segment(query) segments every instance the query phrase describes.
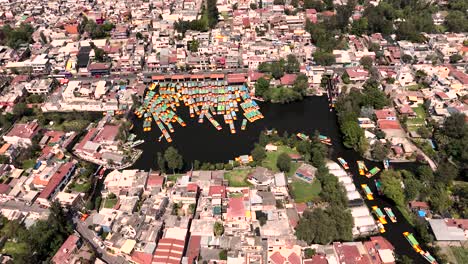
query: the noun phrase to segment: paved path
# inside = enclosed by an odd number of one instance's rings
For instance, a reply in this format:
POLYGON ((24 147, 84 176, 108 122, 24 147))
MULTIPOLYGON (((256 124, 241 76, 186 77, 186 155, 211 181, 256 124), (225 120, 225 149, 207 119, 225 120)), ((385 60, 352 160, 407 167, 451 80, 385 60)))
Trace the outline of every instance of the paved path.
POLYGON ((96 237, 94 233, 94 232, 87 227, 87 223, 82 221, 77 217, 73 217, 73 221, 75 225, 75 230, 80 234, 82 238, 89 242, 96 251, 101 259, 105 261, 106 263, 111 264, 123 264, 128 263, 123 257, 115 256, 112 255, 107 252, 105 248, 104 249, 100 248, 98 244, 92 239, 96 237))

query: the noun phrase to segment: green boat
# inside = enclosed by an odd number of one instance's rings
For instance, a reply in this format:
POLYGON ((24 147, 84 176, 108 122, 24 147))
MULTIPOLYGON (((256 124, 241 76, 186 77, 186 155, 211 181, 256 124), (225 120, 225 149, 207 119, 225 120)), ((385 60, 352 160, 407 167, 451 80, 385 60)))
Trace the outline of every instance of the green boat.
POLYGON ((310 141, 310 140, 309 136, 306 135, 302 133, 297 133, 296 136, 300 139, 304 141, 310 141))
POLYGON ((366 173, 366 177, 370 178, 374 176, 381 171, 381 169, 377 167, 375 167, 373 168, 366 173))

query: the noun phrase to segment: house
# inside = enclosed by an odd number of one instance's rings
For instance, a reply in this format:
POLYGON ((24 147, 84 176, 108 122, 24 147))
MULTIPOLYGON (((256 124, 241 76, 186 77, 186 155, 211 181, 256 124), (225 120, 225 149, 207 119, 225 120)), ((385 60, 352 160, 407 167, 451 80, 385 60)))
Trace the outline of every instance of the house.
POLYGON ((73 259, 73 255, 78 253, 79 249, 80 249, 82 244, 81 239, 77 236, 73 234, 72 233, 65 241, 53 257, 51 261, 52 263, 57 264, 61 264, 76 263, 77 259, 73 259))
POLYGON ((317 172, 317 168, 316 168, 311 165, 304 163, 296 170, 294 176, 308 183, 311 183, 315 178, 315 173, 317 172))
POLYGON ((345 73, 349 76, 349 80, 355 82, 364 82, 368 79, 369 75, 369 72, 366 70, 362 68, 358 67, 353 67, 355 68, 346 68, 345 73))
POLYGON ((429 219, 428 221, 434 234, 437 241, 466 241, 468 236, 465 232, 468 230, 468 219, 429 219))
POLYGON ((50 201, 69 181, 75 169, 75 163, 71 162, 67 162, 60 166, 60 167, 52 176, 45 187, 41 192, 38 197, 37 202, 43 205, 48 206, 50 201))
POLYGON ((377 120, 388 120, 393 121, 397 120, 396 114, 394 110, 395 109, 388 108, 387 109, 377 110, 373 113, 376 115, 377 120))
POLYGON ((255 185, 268 185, 272 183, 274 175, 274 173, 268 169, 263 167, 256 167, 255 170, 248 175, 248 181, 255 185))
POLYGON ((38 133, 40 129, 39 125, 36 120, 23 124, 15 124, 11 130, 5 135, 3 136, 3 140, 8 143, 14 145, 18 145, 26 147, 27 146, 31 146, 32 144, 32 140, 37 133, 38 133))
POLYGON ((297 77, 297 75, 295 74, 285 74, 280 80, 281 85, 288 86, 292 86, 294 83, 297 77))

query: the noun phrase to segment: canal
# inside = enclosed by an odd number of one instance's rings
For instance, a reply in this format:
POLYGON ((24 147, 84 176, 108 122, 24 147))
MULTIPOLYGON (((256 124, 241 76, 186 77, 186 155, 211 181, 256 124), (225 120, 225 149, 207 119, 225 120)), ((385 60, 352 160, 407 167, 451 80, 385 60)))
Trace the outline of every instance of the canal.
MULTIPOLYGON (((144 152, 138 161, 134 164, 133 168, 147 170, 156 168, 156 152, 163 152, 169 146, 174 146, 184 158, 185 167, 189 169, 194 160, 213 163, 221 162, 225 163, 237 156, 250 153, 262 130, 274 128, 278 130, 281 136, 284 131, 291 133, 303 132, 311 136, 317 129, 321 134, 331 137, 333 145, 330 151, 330 158, 336 161, 336 157, 342 157, 349 163, 357 190, 361 190, 360 185, 366 183, 374 193, 375 201, 365 201, 369 208, 376 205, 382 209, 386 207, 391 207, 397 218, 397 223, 389 223, 385 225, 386 231, 383 235, 393 244, 398 255, 406 255, 410 257, 417 263, 425 263, 424 259, 414 251, 401 233, 407 231, 415 233, 413 229, 393 203, 384 197, 378 197, 374 182, 375 177, 371 179, 358 175, 356 160, 363 159, 355 151, 344 148, 341 142, 341 136, 337 125, 336 114, 329 111, 327 97, 310 97, 302 101, 283 105, 278 104, 260 103, 260 110, 265 118, 252 123, 248 123, 246 130, 242 131, 240 129, 242 118, 238 118, 236 125, 237 134, 231 134, 227 126, 223 124, 223 129, 218 131, 206 120, 201 125, 196 118, 190 118, 187 107, 179 107, 178 112, 187 124, 187 127, 174 126, 175 132, 171 134, 173 142, 168 144, 163 138, 162 142, 157 142, 161 133, 153 121, 151 132, 143 132, 142 125, 142 119, 135 120, 132 133, 136 134, 138 139, 144 139, 145 143, 139 146, 144 152)), ((413 163, 390 164, 394 169, 407 169, 412 170, 417 166, 413 163)), ((366 161, 366 165, 370 168, 376 165, 382 168, 382 164, 366 161)), ((221 117, 216 119, 221 123, 221 117)))

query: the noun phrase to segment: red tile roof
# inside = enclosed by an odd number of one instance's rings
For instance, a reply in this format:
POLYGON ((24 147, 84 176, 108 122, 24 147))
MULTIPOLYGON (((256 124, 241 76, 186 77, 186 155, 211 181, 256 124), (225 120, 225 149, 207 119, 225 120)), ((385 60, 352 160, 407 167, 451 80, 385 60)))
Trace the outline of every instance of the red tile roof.
POLYGON ((39 129, 38 123, 36 122, 30 122, 26 124, 15 124, 13 128, 6 134, 6 136, 11 137, 17 137, 25 139, 32 139, 36 133, 39 129))
POLYGON ((75 235, 70 235, 65 241, 60 248, 56 253, 52 259, 52 263, 59 264, 67 263, 71 258, 71 256, 74 252, 77 247, 77 242, 79 241, 79 237, 75 235))
POLYGON ((142 264, 150 264, 152 263, 153 255, 148 253, 136 251, 135 251, 131 254, 131 258, 135 263, 142 264))
POLYGON ((95 134, 97 130, 96 128, 92 128, 83 138, 77 145, 76 148, 78 150, 82 150, 84 146, 95 134))
POLYGON ((99 132, 93 140, 93 141, 98 143, 102 141, 114 141, 117 136, 119 132, 119 126, 113 125, 105 125, 99 132))
POLYGON ((382 250, 388 249, 390 250, 394 250, 394 247, 388 240, 381 236, 373 236, 375 237, 371 237, 370 239, 373 244, 376 245, 378 244, 378 248, 382 250))
POLYGON ((78 25, 76 24, 72 24, 68 25, 65 25, 64 27, 65 31, 69 34, 78 34, 78 25))
POLYGON ((307 208, 307 204, 305 203, 295 203, 296 209, 298 213, 298 214, 302 214, 307 208))
POLYGON ((42 191, 39 196, 39 198, 48 199, 49 199, 51 194, 53 193, 63 180, 68 173, 75 168, 75 164, 71 162, 67 162, 60 167, 51 178, 46 186, 42 191))
POLYGON ((301 258, 294 252, 289 255, 288 260, 290 264, 301 264, 301 258))
POLYGON ((162 238, 159 242, 153 257, 152 263, 176 263, 180 263, 184 249, 184 241, 175 239, 167 238, 162 238))
POLYGON ((7 184, 2 184, 4 183, 0 184, 0 194, 5 194, 10 190, 10 186, 7 184))
POLYGON ((378 120, 378 127, 383 130, 388 129, 401 129, 401 127, 398 121, 394 120, 378 120))
POLYGON ((314 256, 313 255, 312 259, 305 260, 304 259, 303 264, 328 264, 328 261, 326 257, 322 255, 318 254, 314 256))
POLYGON ((272 263, 277 264, 283 264, 286 260, 286 258, 282 256, 279 252, 276 252, 270 256, 270 259, 272 263))
POLYGON ((245 74, 241 73, 237 73, 235 74, 228 74, 227 77, 227 82, 230 83, 244 83, 245 81, 245 74))
POLYGON ((147 182, 147 186, 153 187, 162 186, 164 182, 164 177, 160 176, 156 174, 153 173, 149 175, 147 182))
POLYGON ((226 187, 224 186, 213 186, 213 185, 209 187, 209 191, 208 196, 211 197, 215 196, 219 196, 223 198, 226 198, 226 187))
POLYGON ((191 236, 190 239, 186 255, 188 259, 188 263, 194 263, 194 260, 197 259, 200 252, 200 248, 201 236, 191 236))
POLYGON ((452 76, 463 84, 466 85, 468 84, 468 75, 450 65, 446 66, 450 69, 450 75, 452 75, 452 76))
POLYGON ((243 199, 242 197, 233 197, 235 198, 230 198, 229 201, 227 210, 227 214, 229 218, 245 217, 245 210, 244 206, 243 199))
POLYGON ((295 80, 296 80, 297 76, 296 74, 286 74, 282 77, 281 77, 280 81, 282 85, 293 85, 295 80))
POLYGON ((249 77, 250 81, 254 82, 258 80, 260 78, 265 76, 265 74, 260 72, 255 71, 251 71, 250 73, 249 71, 249 77))
POLYGON ((396 116, 396 115, 393 109, 383 109, 381 110, 377 110, 376 109, 375 114, 378 120, 383 119, 391 118, 395 118, 396 116))
POLYGON ((198 185, 195 183, 189 183, 187 186, 187 191, 190 192, 197 192, 198 190, 198 185))

